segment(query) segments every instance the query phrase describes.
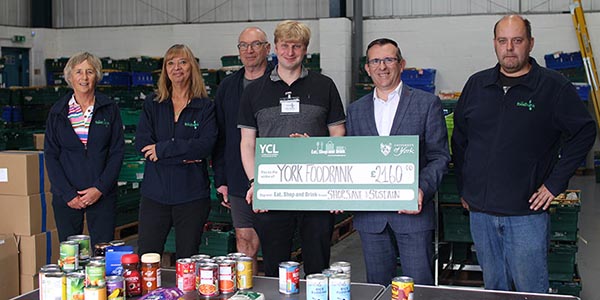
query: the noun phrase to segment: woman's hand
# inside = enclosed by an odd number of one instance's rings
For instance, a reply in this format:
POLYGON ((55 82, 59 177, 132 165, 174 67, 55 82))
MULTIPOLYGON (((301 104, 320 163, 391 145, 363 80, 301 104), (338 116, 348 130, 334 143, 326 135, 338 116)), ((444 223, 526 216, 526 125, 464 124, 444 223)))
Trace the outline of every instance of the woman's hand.
POLYGON ((101 193, 96 187, 91 187, 84 190, 80 191, 77 192, 82 202, 85 207, 92 205, 97 202, 102 195, 102 191, 101 193))
POLYGON ((67 204, 70 208, 79 210, 85 208, 86 206, 81 199, 81 197, 79 196, 77 196, 68 202, 67 203, 67 204))
POLYGON ((156 152, 156 144, 153 144, 145 146, 142 150, 141 150, 145 158, 153 162, 156 162, 158 159, 156 152))

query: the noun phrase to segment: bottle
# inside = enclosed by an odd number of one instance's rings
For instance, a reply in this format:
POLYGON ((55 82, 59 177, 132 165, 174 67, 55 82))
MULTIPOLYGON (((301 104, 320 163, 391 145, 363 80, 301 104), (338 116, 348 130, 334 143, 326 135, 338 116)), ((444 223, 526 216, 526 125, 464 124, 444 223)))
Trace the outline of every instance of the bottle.
POLYGON ((139 271, 139 258, 137 254, 126 254, 121 257, 121 262, 123 269, 123 276, 125 280, 126 292, 126 297, 140 296, 142 292, 141 287, 141 275, 139 271))
POLYGON ((144 295, 151 291, 156 289, 161 286, 160 256, 160 254, 156 253, 146 253, 141 256, 142 284, 142 294, 144 295))

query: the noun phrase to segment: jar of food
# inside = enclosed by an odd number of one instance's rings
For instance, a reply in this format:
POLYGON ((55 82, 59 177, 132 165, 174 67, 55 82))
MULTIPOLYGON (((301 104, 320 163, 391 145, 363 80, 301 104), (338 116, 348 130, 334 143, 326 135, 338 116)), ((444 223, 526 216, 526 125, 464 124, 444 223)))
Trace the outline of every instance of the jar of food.
POLYGON ((151 291, 156 289, 161 286, 160 258, 160 254, 156 253, 146 253, 141 256, 142 284, 142 294, 144 295, 151 291))
POLYGON ((123 276, 125 281, 126 291, 126 296, 129 297, 136 296, 140 296, 142 292, 141 287, 141 275, 139 271, 139 258, 137 254, 126 254, 121 257, 121 262, 123 269, 123 276))

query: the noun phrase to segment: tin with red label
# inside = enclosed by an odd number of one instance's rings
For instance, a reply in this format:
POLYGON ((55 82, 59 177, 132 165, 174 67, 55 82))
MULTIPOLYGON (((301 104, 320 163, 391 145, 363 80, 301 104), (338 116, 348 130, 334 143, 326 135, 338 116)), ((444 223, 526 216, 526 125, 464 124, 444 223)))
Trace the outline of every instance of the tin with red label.
POLYGON ((240 290, 245 290, 253 288, 253 262, 251 258, 243 256, 236 259, 237 287, 240 290))
POLYGON ((279 292, 285 294, 295 294, 299 293, 299 263, 291 261, 286 262, 281 262, 279 265, 279 292))
POLYGON ((219 283, 220 293, 225 294, 232 293, 236 291, 236 261, 231 259, 225 259, 219 263, 219 283))
POLYGON ((198 283, 197 287, 198 293, 202 296, 219 296, 219 265, 212 263, 205 263, 197 266, 196 275, 197 273, 198 283))
POLYGON ((413 299, 414 286, 414 282, 413 278, 406 276, 399 276, 401 277, 396 277, 392 279, 391 289, 392 293, 391 300, 404 300, 413 299))
POLYGON ((194 291, 196 288, 196 263, 192 259, 188 258, 185 258, 176 260, 176 278, 177 286, 181 291, 186 292, 194 291))

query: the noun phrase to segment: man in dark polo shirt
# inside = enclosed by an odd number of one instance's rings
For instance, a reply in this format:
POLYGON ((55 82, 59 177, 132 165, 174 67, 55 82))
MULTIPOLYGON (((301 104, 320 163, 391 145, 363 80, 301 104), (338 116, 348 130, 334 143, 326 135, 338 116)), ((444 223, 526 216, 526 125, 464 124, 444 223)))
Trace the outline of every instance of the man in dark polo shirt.
MULTIPOLYGON (((249 188, 246 198, 251 204, 253 191, 256 137, 344 136, 345 132, 345 115, 338 91, 333 81, 324 75, 307 70, 302 64, 310 39, 310 29, 306 25, 296 21, 283 21, 275 28, 275 52, 278 58, 278 65, 269 75, 262 78, 247 87, 242 96, 238 121, 238 126, 241 130, 241 153, 243 166, 249 181, 249 188)), ((290 260, 290 250, 297 223, 300 227, 300 233, 304 263, 304 270, 307 275, 320 272, 329 266, 331 236, 333 231, 334 219, 330 212, 318 211, 268 211, 256 215, 255 227, 261 243, 266 276, 277 276, 279 262, 290 260)))
POLYGON ((244 67, 221 82, 215 98, 215 109, 217 122, 219 129, 219 137, 212 156, 213 160, 212 164, 214 171, 214 181, 217 191, 223 195, 223 205, 231 208, 233 224, 235 228, 237 251, 244 253, 253 259, 253 273, 257 275, 257 255, 259 247, 259 239, 253 227, 255 216, 251 205, 246 202, 245 198, 248 187, 248 179, 243 169, 240 153, 240 131, 237 127, 237 121, 240 101, 243 90, 250 84, 271 70, 272 66, 267 61, 267 57, 270 51, 270 45, 265 32, 257 27, 248 27, 242 31, 238 39, 237 47, 244 67))

